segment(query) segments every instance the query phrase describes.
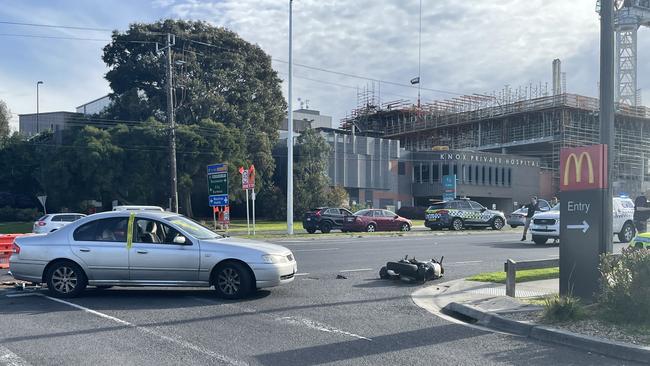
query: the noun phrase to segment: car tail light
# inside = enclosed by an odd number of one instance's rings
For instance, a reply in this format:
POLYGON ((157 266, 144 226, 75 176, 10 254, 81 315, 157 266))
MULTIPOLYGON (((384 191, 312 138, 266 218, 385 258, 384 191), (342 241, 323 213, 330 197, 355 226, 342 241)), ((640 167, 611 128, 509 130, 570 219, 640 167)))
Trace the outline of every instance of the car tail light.
POLYGON ((38 221, 38 226, 45 226, 47 225, 46 222, 42 221, 38 221))
POLYGON ((14 243, 13 243, 12 248, 13 253, 17 254, 21 253, 20 252, 21 247, 14 243))
POLYGON ((316 217, 320 217, 321 215, 321 211, 316 211, 315 214, 316 217))

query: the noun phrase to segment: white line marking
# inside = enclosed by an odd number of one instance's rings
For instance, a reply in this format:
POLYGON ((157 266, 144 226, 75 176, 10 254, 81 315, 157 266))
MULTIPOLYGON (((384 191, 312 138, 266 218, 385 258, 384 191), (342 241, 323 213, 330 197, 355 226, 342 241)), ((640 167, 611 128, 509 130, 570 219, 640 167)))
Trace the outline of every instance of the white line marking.
POLYGON ((338 271, 342 273, 353 272, 371 271, 374 269, 370 268, 364 268, 360 269, 357 269, 343 270, 338 271))
POLYGON ((312 329, 328 333, 333 333, 345 335, 354 338, 370 341, 372 341, 372 339, 365 337, 352 333, 331 327, 326 325, 309 319, 288 316, 286 317, 281 317, 276 319, 280 321, 285 321, 291 324, 296 325, 303 325, 311 329, 312 329))
POLYGON ((14 293, 12 294, 8 294, 4 296, 9 297, 17 297, 34 296, 41 296, 41 294, 37 293, 14 293))
POLYGON ((339 248, 323 248, 319 249, 294 249, 293 252, 307 252, 324 251, 328 251, 339 250, 339 248))
POLYGON ((0 365, 13 366, 30 366, 30 364, 22 358, 14 353, 8 349, 0 345, 0 365))
POLYGON ((306 276, 310 274, 311 273, 296 273, 295 276, 306 276))
POLYGON ((203 354, 229 365, 242 366, 249 365, 245 362, 236 360, 224 355, 213 352, 203 347, 175 338, 167 336, 157 331, 142 327, 129 322, 73 303, 48 296, 42 296, 53 301, 70 306, 96 316, 107 319, 126 326, 134 328, 142 332, 162 339, 167 341, 203 354))
POLYGON ((479 260, 477 261, 467 261, 455 262, 451 264, 471 264, 480 263, 484 262, 479 260))

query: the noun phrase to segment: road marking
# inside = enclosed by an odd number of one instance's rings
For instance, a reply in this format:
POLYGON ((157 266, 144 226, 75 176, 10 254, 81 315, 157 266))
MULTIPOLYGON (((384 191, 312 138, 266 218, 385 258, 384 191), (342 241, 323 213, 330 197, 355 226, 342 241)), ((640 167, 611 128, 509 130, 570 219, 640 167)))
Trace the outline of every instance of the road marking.
POLYGON ((30 364, 22 358, 14 353, 8 349, 0 345, 0 365, 13 366, 30 366, 30 364))
POLYGON ((16 293, 10 294, 12 293, 4 295, 7 297, 17 297, 34 296, 39 296, 42 294, 36 293, 16 293))
POLYGON ((323 248, 319 249, 294 249, 293 252, 307 252, 324 251, 328 251, 339 250, 339 248, 323 248))
POLYGON ((282 317, 276 319, 278 320, 287 322, 294 325, 302 325, 312 329, 328 333, 340 334, 354 338, 363 340, 372 341, 372 339, 359 335, 328 326, 310 319, 294 317, 290 316, 282 317))
POLYGON ((243 366, 248 365, 248 363, 230 358, 230 357, 216 353, 205 348, 180 339, 167 336, 157 331, 142 327, 121 319, 93 310, 77 304, 53 297, 41 295, 49 300, 64 304, 102 318, 107 319, 122 325, 137 329, 142 332, 162 339, 180 346, 203 354, 211 357, 225 364, 236 366, 243 366))
POLYGON ((473 264, 480 263, 484 262, 479 260, 477 261, 468 261, 454 262, 451 264, 473 264))
POLYGON ((296 273, 295 276, 306 276, 310 274, 311 273, 296 273))
POLYGON ((355 272, 370 271, 374 270, 371 268, 364 268, 360 269, 357 269, 343 270, 338 271, 342 273, 355 272))

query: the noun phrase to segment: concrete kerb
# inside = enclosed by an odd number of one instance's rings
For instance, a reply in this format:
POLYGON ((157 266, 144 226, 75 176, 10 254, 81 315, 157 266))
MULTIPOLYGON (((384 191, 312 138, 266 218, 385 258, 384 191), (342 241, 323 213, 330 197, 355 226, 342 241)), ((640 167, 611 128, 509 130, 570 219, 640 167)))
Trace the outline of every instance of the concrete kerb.
MULTIPOLYGON (((650 364, 650 347, 636 345, 583 335, 545 326, 512 320, 499 315, 494 312, 460 302, 460 293, 453 288, 462 287, 462 279, 445 283, 429 286, 413 293, 412 298, 415 304, 436 315, 440 313, 456 318, 472 319, 469 323, 465 322, 468 326, 485 328, 496 331, 527 337, 541 341, 568 346, 594 353, 624 360, 650 364), (445 304, 445 301, 437 301, 436 297, 444 297, 449 290, 454 293, 447 296, 459 301, 452 301, 445 304)), ((471 301, 475 299, 470 294, 466 300, 471 301)))

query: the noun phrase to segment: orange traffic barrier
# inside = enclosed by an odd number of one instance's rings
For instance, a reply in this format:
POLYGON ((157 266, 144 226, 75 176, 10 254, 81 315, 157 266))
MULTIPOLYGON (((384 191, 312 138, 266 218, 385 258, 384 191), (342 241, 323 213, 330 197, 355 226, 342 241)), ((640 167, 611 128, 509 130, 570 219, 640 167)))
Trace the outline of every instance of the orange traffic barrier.
POLYGON ((15 238, 21 236, 28 235, 30 234, 0 234, 0 269, 9 269, 9 259, 13 252, 13 245, 15 238))

